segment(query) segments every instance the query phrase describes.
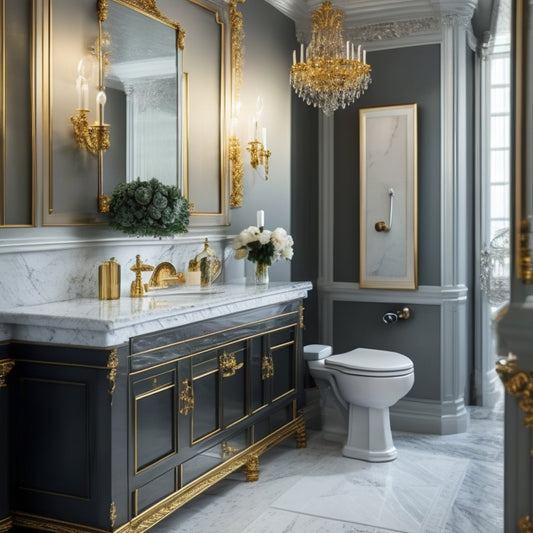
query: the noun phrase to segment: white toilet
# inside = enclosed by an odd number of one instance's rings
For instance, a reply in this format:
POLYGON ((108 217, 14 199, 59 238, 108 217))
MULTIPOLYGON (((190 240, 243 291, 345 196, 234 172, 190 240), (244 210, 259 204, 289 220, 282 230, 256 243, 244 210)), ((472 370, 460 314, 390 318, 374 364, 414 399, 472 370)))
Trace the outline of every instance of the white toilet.
POLYGON ((393 443, 390 425, 389 408, 409 392, 414 382, 414 364, 408 357, 395 352, 363 348, 358 348, 342 354, 332 355, 332 346, 320 345, 306 345, 304 349, 304 357, 307 361, 310 372, 320 391, 321 399, 322 426, 325 439, 339 440, 344 437, 345 443, 342 454, 348 457, 373 462, 393 461, 397 456, 397 451, 393 443))

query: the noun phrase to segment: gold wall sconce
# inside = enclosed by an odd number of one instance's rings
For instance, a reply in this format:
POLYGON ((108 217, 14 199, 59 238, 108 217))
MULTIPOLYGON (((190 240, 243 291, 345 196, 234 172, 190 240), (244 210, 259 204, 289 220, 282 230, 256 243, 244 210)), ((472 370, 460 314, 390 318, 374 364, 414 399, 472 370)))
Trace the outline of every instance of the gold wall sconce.
POLYGON ((98 36, 92 50, 79 61, 77 71, 76 88, 78 103, 76 112, 69 118, 73 125, 75 139, 81 149, 87 150, 99 159, 98 182, 98 212, 103 213, 109 212, 109 197, 103 193, 103 153, 110 148, 110 125, 105 123, 104 116, 104 110, 107 98, 104 83, 104 68, 109 66, 108 50, 103 50, 109 46, 109 35, 102 30, 102 24, 107 18, 108 5, 107 0, 98 0, 98 36), (93 123, 89 123, 89 84, 91 80, 96 88, 96 119, 93 123))
MULTIPOLYGON (((74 128, 74 136, 76 141, 82 149, 88 149, 93 155, 97 155, 101 151, 106 151, 110 146, 110 133, 109 124, 104 123, 104 108, 106 100, 105 90, 100 89, 97 94, 96 98, 97 118, 93 124, 89 124, 88 115, 90 111, 86 105, 76 109, 76 113, 70 117, 72 123, 74 128)), ((82 94, 84 91, 83 86, 87 81, 78 81, 78 85, 82 86, 82 94)))
POLYGON ((267 133, 266 128, 262 127, 262 140, 258 140, 260 124, 260 120, 264 105, 262 97, 259 95, 256 105, 256 112, 252 120, 253 141, 248 142, 247 152, 248 150, 250 153, 250 164, 255 170, 260 166, 264 166, 265 174, 265 180, 268 180, 269 164, 269 160, 271 153, 267 148, 267 140, 266 142, 267 133))

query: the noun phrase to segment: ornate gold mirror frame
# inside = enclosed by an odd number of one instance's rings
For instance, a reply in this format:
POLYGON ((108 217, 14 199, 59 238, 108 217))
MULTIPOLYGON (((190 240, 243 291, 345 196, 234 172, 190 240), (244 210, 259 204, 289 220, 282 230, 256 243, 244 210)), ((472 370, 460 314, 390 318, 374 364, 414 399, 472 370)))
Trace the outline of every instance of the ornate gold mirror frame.
POLYGON ((533 214, 533 177, 531 171, 531 162, 529 155, 532 138, 531 132, 528 126, 528 108, 533 102, 528 80, 533 71, 528 64, 530 43, 528 38, 530 22, 529 4, 527 0, 515 0, 514 14, 513 41, 514 55, 513 59, 514 79, 514 145, 515 149, 514 158, 515 203, 514 224, 515 274, 525 284, 533 284, 533 264, 530 243, 531 221, 533 214))

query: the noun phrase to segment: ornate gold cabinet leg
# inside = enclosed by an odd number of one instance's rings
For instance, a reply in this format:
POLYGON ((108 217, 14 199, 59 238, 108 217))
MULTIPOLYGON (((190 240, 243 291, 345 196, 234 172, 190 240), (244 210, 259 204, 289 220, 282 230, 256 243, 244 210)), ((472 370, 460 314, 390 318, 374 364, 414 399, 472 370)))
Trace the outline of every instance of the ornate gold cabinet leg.
POLYGON ((249 482, 257 481, 259 478, 259 459, 257 455, 251 455, 248 459, 245 466, 246 480, 249 482))
POLYGON ((306 439, 306 432, 305 421, 302 416, 302 418, 297 427, 296 426, 295 436, 296 440, 297 448, 305 448, 307 444, 306 439))

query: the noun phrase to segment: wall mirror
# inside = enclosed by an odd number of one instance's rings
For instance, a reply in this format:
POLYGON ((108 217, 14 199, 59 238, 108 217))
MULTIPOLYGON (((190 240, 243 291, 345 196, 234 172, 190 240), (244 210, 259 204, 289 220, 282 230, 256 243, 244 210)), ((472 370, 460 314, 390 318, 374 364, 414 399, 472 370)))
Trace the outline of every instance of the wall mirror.
POLYGON ((103 63, 103 80, 106 94, 105 121, 112 126, 111 144, 102 159, 105 193, 109 193, 109 184, 114 185, 114 177, 122 176, 127 182, 136 179, 148 180, 154 177, 166 184, 183 188, 183 141, 182 80, 181 51, 183 47, 184 33, 179 24, 161 14, 155 6, 151 9, 138 7, 147 3, 131 1, 109 0, 106 16, 102 23, 103 35, 103 49, 106 59, 103 63))
POLYGON ((32 39, 32 9, 30 1, 9 2, 0 0, 0 117, 1 130, 0 139, 0 227, 21 227, 32 226, 34 222, 34 145, 32 141, 33 106, 32 90, 33 72, 32 39))

